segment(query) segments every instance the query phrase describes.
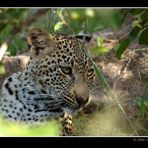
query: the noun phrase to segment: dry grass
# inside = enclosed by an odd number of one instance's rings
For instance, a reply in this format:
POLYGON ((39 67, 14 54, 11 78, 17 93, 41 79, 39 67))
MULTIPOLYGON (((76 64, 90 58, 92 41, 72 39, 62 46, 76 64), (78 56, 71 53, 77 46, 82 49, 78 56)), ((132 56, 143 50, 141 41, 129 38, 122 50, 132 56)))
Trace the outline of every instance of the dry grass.
POLYGON ((74 122, 77 128, 77 130, 75 133, 76 135, 81 136, 135 136, 135 133, 131 127, 129 123, 123 114, 123 113, 119 107, 116 102, 112 101, 110 103, 106 103, 102 109, 100 110, 98 110, 91 114, 83 115, 80 117, 76 117, 74 120, 74 122))

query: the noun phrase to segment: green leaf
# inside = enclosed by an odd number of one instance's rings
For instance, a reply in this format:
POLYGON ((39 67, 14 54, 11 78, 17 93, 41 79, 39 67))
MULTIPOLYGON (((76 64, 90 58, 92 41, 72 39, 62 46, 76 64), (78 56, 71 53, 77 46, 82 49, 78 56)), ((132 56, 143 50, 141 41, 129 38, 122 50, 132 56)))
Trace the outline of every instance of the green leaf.
POLYGON ((91 49, 92 54, 99 55, 101 55, 109 51, 109 48, 103 47, 103 37, 101 36, 100 35, 97 39, 97 46, 91 49))
POLYGON ((132 41, 137 35, 141 29, 142 28, 136 27, 135 28, 134 27, 130 33, 128 38, 132 41))
POLYGON ((140 17, 142 21, 144 21, 148 20, 148 10, 146 8, 144 12, 140 17))
POLYGON ((121 42, 119 42, 121 43, 117 45, 116 48, 117 49, 116 53, 116 57, 119 59, 120 59, 122 55, 128 46, 130 42, 129 38, 127 38, 121 42))
POLYGON ((93 60, 92 58, 91 60, 93 64, 94 69, 96 73, 97 79, 98 77, 99 82, 106 92, 108 92, 108 95, 112 95, 111 87, 110 86, 106 80, 103 74, 100 69, 93 60))
POLYGON ((91 52, 96 55, 101 55, 109 51, 109 49, 105 47, 99 46, 95 46, 97 47, 92 48, 91 52))
POLYGON ((0 32, 8 25, 6 24, 0 24, 0 32))
POLYGON ((0 75, 4 75, 5 73, 5 69, 4 65, 0 62, 0 75))
POLYGON ((98 46, 102 46, 103 42, 103 37, 101 36, 100 35, 97 39, 97 44, 98 46))
POLYGON ((119 60, 126 49, 129 45, 131 41, 133 41, 138 34, 140 30, 140 28, 138 27, 134 27, 136 28, 133 28, 128 37, 123 40, 115 47, 116 51, 116 56, 119 60))
POLYGON ((65 22, 59 22, 55 24, 54 29, 55 32, 61 29, 64 23, 65 22))
POLYGON ((148 28, 146 28, 140 33, 139 40, 139 44, 141 44, 148 45, 148 28))
POLYGON ((140 108, 143 102, 141 97, 137 97, 139 98, 135 98, 137 99, 135 100, 137 105, 138 105, 140 108))

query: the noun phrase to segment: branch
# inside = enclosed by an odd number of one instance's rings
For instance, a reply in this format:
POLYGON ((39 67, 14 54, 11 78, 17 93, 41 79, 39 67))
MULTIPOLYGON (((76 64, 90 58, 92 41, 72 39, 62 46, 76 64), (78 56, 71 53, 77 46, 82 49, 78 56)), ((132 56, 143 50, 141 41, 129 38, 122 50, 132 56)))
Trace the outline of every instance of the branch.
POLYGON ((26 20, 25 21, 24 23, 23 21, 23 25, 26 26, 27 25, 28 26, 29 25, 42 15, 46 13, 46 12, 50 10, 48 9, 39 9, 37 12, 26 20))

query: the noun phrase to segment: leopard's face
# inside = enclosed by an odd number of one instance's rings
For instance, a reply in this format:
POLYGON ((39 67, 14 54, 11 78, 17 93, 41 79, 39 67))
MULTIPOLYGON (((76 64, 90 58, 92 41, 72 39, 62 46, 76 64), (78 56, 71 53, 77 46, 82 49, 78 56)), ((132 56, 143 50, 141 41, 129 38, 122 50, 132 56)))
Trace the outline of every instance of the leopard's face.
POLYGON ((82 42, 75 38, 65 35, 52 35, 43 30, 37 28, 33 28, 29 33, 27 37, 29 47, 30 47, 33 54, 28 64, 28 69, 34 67, 35 67, 34 74, 34 80, 40 88, 44 89, 49 91, 53 99, 61 101, 61 107, 67 111, 72 112, 86 105, 89 101, 89 80, 94 76, 92 65, 90 60, 86 53, 87 51, 83 49, 82 42), (36 67, 33 65, 35 60, 36 67))

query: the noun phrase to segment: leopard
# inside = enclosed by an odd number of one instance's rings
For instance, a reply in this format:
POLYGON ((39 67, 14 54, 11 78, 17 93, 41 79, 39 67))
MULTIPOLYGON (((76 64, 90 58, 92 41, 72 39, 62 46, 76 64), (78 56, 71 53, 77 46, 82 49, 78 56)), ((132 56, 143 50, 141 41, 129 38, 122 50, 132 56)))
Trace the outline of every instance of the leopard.
POLYGON ((51 119, 59 119, 63 127, 62 131, 63 135, 67 135, 73 132, 75 128, 71 118, 78 113, 85 106, 90 102, 89 93, 90 87, 94 73, 94 69, 87 50, 83 45, 83 41, 76 37, 64 34, 52 34, 42 28, 38 27, 32 27, 28 32, 26 36, 26 41, 28 45, 28 49, 31 55, 29 60, 24 69, 15 73, 10 76, 6 78, 3 84, 0 99, 0 114, 5 118, 9 120, 22 122, 25 123, 32 123, 48 121, 51 119))

